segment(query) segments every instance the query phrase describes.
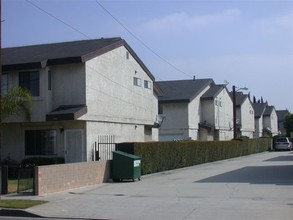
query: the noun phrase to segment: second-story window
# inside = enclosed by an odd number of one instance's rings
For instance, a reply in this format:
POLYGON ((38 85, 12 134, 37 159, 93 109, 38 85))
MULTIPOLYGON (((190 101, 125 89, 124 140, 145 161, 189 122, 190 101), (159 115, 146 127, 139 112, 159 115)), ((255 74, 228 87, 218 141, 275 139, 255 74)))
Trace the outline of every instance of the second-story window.
POLYGON ((6 95, 8 92, 9 87, 8 80, 8 75, 7 73, 3 73, 1 76, 1 95, 6 95))
POLYGON ((152 89, 151 88, 151 82, 146 80, 144 80, 144 88, 152 89))
POLYGON ((31 92, 32 96, 39 96, 39 76, 39 71, 29 71, 25 72, 19 72, 19 85, 20 87, 28 89, 31 92))
POLYGON ((133 79, 133 83, 136 87, 137 86, 141 87, 141 79, 136 77, 134 77, 133 79))

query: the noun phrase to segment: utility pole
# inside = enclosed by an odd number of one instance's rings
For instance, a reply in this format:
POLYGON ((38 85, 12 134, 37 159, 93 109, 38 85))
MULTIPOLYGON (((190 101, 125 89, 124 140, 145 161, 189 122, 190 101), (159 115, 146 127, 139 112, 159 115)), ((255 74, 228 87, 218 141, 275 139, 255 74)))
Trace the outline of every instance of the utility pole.
POLYGON ((234 84, 232 88, 233 92, 233 138, 236 139, 237 137, 237 131, 236 116, 236 93, 234 84))
MULTIPOLYGON (((2 120, 2 100, 1 102, 2 98, 2 36, 1 38, 2 34, 2 0, 0 0, 0 150, 1 148, 1 136, 2 120)), ((1 151, 0 153, 0 162, 1 160, 1 151)))

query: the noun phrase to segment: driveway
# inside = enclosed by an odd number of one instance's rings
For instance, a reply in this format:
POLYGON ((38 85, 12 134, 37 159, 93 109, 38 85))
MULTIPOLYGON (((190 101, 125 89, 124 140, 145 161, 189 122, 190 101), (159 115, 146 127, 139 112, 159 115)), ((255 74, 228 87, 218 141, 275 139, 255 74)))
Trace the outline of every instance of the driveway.
POLYGON ((140 181, 117 183, 107 183, 44 196, 34 196, 29 198, 51 201, 49 203, 27 209, 29 213, 44 217, 68 219, 166 219, 198 219, 202 220, 207 219, 255 219, 273 219, 292 220, 293 212, 293 152, 266 152, 244 157, 204 164, 191 167, 143 176, 140 181))

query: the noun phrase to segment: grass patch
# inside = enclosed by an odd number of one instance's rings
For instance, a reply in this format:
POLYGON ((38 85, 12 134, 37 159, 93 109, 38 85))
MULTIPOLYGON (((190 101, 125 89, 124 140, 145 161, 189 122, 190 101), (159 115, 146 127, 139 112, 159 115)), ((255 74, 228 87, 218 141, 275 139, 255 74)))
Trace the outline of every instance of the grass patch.
POLYGON ((0 207, 2 208, 6 208, 23 209, 30 208, 30 207, 47 203, 47 201, 39 200, 32 200, 14 199, 0 199, 0 207))
MULTIPOLYGON (((25 179, 21 179, 20 182, 20 188, 19 190, 21 191, 28 190, 33 188, 33 178, 27 178, 25 179)), ((16 193, 18 188, 18 179, 9 179, 8 182, 8 191, 9 195, 11 193, 16 193)))
POLYGON ((8 182, 8 193, 16 193, 17 191, 18 180, 16 179, 9 179, 8 182))

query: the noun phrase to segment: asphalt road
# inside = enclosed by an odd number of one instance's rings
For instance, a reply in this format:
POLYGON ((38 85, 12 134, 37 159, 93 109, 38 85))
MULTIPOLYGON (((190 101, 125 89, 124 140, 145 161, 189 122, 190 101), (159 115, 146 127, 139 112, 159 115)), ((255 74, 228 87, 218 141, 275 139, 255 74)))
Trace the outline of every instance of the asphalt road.
POLYGON ((150 175, 142 176, 141 181, 117 183, 108 183, 42 196, 9 196, 4 198, 40 199, 49 201, 49 203, 27 209, 22 214, 17 210, 0 210, 0 219, 118 219, 164 219, 185 220, 198 219, 203 220, 218 219, 232 220, 263 219, 267 220, 272 219, 293 220, 293 152, 266 152, 249 156, 199 165, 182 169, 174 170, 150 175), (8 217, 9 213, 18 216, 8 217), (25 217, 24 213, 30 215, 25 217))

